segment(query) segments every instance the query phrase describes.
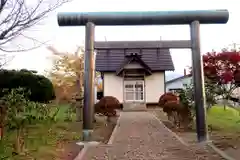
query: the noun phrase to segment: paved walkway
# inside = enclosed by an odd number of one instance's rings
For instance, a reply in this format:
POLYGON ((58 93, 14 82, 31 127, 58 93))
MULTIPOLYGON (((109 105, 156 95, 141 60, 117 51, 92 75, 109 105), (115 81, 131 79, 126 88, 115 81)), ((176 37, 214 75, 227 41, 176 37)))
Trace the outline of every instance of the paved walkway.
POLYGON ((187 147, 171 132, 152 114, 147 112, 122 112, 120 116, 118 127, 113 139, 112 144, 107 145, 89 146, 84 156, 81 160, 221 160, 222 158, 215 154, 210 153, 203 149, 195 146, 187 147))

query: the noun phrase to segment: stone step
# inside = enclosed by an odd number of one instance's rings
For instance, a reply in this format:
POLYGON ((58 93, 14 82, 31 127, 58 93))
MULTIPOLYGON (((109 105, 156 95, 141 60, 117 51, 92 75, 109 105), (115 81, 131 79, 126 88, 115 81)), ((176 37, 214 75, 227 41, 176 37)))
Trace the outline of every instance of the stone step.
POLYGON ((147 109, 146 104, 144 103, 124 103, 123 106, 123 111, 146 111, 147 109))

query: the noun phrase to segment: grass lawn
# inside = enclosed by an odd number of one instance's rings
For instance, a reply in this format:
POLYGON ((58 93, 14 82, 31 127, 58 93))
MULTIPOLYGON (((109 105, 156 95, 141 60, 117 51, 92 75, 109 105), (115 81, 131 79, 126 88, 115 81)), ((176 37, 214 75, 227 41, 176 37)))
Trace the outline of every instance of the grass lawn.
POLYGON ((6 138, 3 142, 0 147, 0 159, 5 160, 3 159, 10 160, 53 160, 59 159, 62 153, 65 145, 70 142, 73 142, 81 138, 81 130, 82 126, 76 122, 64 122, 66 114, 65 112, 67 108, 66 106, 59 106, 61 107, 58 113, 56 123, 48 124, 47 123, 34 125, 28 127, 25 133, 26 138, 25 145, 26 150, 24 155, 18 155, 16 156, 12 155, 12 149, 14 142, 15 137, 15 133, 6 133, 6 138))
POLYGON ((219 129, 223 131, 232 132, 236 131, 239 132, 240 130, 240 116, 239 111, 233 108, 228 107, 227 106, 225 111, 224 108, 225 107, 220 106, 213 106, 207 113, 207 121, 210 126, 211 124, 213 128, 219 129))
POLYGON ((233 108, 227 107, 225 111, 223 106, 214 106, 208 111, 208 115, 207 118, 208 124, 212 125, 213 131, 208 133, 210 138, 216 146, 224 151, 229 155, 234 158, 239 159, 240 143, 240 119, 239 110, 233 108))
MULTIPOLYGON (((212 128, 217 130, 218 131, 235 132, 240 132, 240 110, 234 109, 235 108, 226 107, 226 109, 225 111, 223 106, 214 106, 209 110, 207 112, 207 124, 212 126, 212 128)), ((155 113, 162 121, 168 121, 166 114, 161 110, 156 110, 151 112, 155 113)), ((194 127, 195 129, 195 126, 194 127)))

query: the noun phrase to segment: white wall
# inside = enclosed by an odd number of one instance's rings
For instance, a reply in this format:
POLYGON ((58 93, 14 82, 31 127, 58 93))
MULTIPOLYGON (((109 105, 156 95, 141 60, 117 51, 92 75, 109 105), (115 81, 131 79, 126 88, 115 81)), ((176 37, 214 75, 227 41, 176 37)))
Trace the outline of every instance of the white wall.
POLYGON ((153 73, 152 75, 148 76, 146 76, 145 81, 145 91, 146 103, 154 103, 158 102, 160 96, 165 93, 165 83, 164 72, 160 72, 162 73, 153 73))
POLYGON ((104 88, 104 96, 112 96, 116 97, 119 101, 121 103, 123 103, 123 78, 118 76, 117 77, 115 72, 113 73, 104 73, 104 78, 103 82, 104 82, 103 86, 104 88))
POLYGON ((166 83, 166 92, 167 92, 171 89, 184 88, 185 83, 186 84, 189 85, 191 83, 192 77, 185 77, 185 78, 174 81, 171 83, 166 83))

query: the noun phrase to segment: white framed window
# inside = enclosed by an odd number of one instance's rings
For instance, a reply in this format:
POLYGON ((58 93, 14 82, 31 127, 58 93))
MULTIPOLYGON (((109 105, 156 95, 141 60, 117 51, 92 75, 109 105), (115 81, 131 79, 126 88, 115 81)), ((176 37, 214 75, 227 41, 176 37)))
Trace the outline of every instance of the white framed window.
POLYGON ((144 101, 144 81, 142 80, 138 80, 132 81, 134 80, 127 80, 129 81, 124 81, 124 100, 127 102, 139 102, 144 101))

